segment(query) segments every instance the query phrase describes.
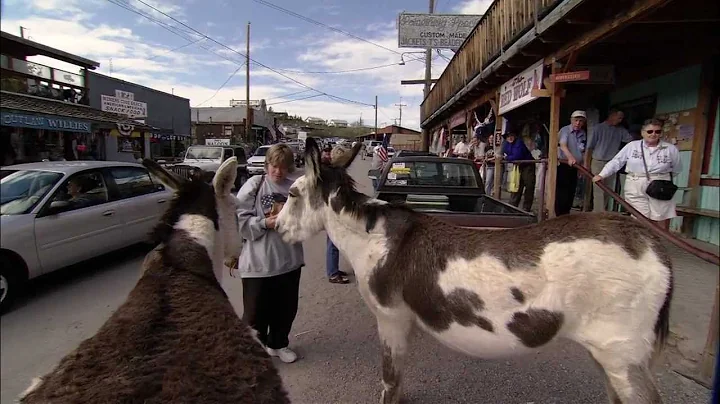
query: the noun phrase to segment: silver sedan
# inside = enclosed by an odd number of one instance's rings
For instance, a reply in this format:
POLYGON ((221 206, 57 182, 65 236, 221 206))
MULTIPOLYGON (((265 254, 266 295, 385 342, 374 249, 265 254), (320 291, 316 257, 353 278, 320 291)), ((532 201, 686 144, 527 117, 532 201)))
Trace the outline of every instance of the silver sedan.
POLYGON ((151 176, 143 166, 135 163, 92 161, 50 162, 23 164, 3 167, 0 172, 0 313, 8 309, 27 280, 88 259, 147 240, 148 234, 157 223, 173 194, 151 176))

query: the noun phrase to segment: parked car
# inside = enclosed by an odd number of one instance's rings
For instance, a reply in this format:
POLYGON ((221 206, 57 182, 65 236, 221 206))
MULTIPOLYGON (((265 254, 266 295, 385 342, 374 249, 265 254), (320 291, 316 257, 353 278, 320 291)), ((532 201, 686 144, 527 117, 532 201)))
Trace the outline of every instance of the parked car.
POLYGON ((224 161, 233 156, 237 157, 238 163, 237 174, 234 189, 238 190, 249 177, 248 172, 245 146, 241 145, 231 146, 210 146, 196 145, 188 148, 182 162, 171 166, 170 170, 174 173, 186 178, 193 177, 200 169, 207 181, 211 181, 216 171, 224 161))
POLYGON ((250 176, 259 175, 265 173, 265 162, 266 154, 269 149, 272 145, 265 145, 257 148, 253 156, 250 157, 247 161, 247 169, 250 176))
POLYGON ((398 157, 419 156, 436 156, 435 154, 428 152, 424 151, 406 150, 400 150, 395 153, 394 157, 398 157))
POLYGON ((383 142, 377 141, 366 141, 365 146, 365 150, 364 152, 366 156, 373 156, 374 148, 379 145, 383 142))
POLYGON ((537 223, 537 218, 532 214, 485 194, 482 180, 472 161, 467 159, 447 158, 432 156, 409 156, 395 158, 381 170, 370 170, 367 175, 378 177, 378 183, 375 198, 389 202, 404 202, 414 209, 455 225, 472 228, 512 228, 537 223))
POLYGON ((173 194, 149 174, 142 165, 134 163, 95 161, 70 161, 22 164, 3 167, 0 187, 0 311, 5 312, 19 294, 25 282, 36 277, 97 256, 147 240, 148 234, 158 222, 173 194))

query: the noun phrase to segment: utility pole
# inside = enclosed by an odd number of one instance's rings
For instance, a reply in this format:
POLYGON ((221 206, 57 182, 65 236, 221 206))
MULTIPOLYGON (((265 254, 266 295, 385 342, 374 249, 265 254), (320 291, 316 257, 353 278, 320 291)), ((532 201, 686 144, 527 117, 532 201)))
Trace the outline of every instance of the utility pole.
MULTIPOLYGON (((426 48, 425 69, 425 76, 424 95, 423 99, 426 100, 430 92, 432 82, 431 81, 432 48, 426 48)), ((430 134, 426 128, 422 128, 422 138, 421 149, 428 152, 430 143, 430 134)), ((432 14, 434 13, 435 4, 435 0, 429 0, 429 13, 432 14)))
POLYGON ((394 105, 399 107, 399 125, 397 126, 401 126, 402 122, 402 109, 404 106, 408 106, 406 104, 402 104, 402 96, 400 99, 400 103, 398 104, 394 104, 394 105))
POLYGON ((250 103, 250 24, 249 20, 247 24, 246 43, 246 117, 245 128, 246 136, 245 134, 246 141, 250 141, 251 123, 251 115, 252 113, 250 103))
POLYGON ((377 134, 378 126, 377 115, 378 117, 378 97, 376 94, 375 99, 375 123, 374 134, 377 134))

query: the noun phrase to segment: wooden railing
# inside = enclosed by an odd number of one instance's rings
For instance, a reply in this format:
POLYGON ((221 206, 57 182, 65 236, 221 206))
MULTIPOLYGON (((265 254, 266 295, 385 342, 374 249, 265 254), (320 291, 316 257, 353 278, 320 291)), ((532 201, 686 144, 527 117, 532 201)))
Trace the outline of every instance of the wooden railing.
POLYGON ((496 57, 501 54, 501 48, 506 48, 527 29, 535 24, 535 12, 541 15, 549 8, 560 2, 560 0, 495 0, 484 14, 479 23, 469 35, 465 43, 458 51, 440 77, 421 106, 421 121, 423 121, 438 109, 463 87, 496 57))

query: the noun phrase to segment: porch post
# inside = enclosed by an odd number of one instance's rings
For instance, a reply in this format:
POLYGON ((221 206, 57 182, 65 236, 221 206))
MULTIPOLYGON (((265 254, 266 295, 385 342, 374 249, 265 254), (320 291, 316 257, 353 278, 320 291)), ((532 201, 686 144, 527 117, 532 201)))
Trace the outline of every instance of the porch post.
MULTIPOLYGON (((499 113, 499 103, 494 103, 492 104, 496 118, 495 132, 494 136, 495 138, 493 147, 495 151, 495 164, 494 179, 493 196, 499 200, 501 197, 502 171, 504 167, 502 164, 502 126, 503 118, 499 113)), ((496 99, 500 100, 499 87, 497 90, 497 95, 496 99)))
MULTIPOLYGON (((561 95, 560 87, 557 83, 551 82, 550 86, 551 98, 548 155, 547 180, 545 193, 546 197, 546 206, 548 214, 548 218, 555 218, 555 213, 556 187, 558 160, 559 126, 561 95)), ((560 71, 558 62, 552 61, 552 74, 556 74, 560 71)))

